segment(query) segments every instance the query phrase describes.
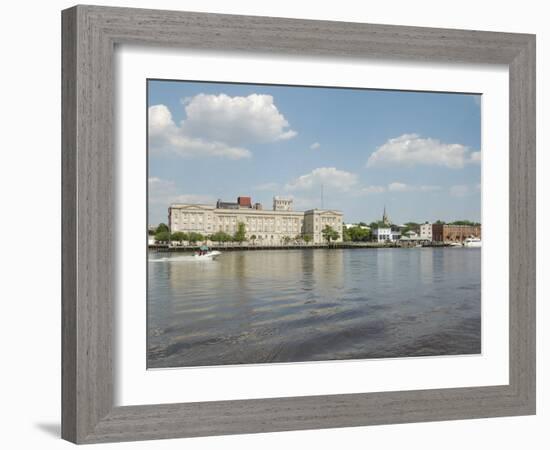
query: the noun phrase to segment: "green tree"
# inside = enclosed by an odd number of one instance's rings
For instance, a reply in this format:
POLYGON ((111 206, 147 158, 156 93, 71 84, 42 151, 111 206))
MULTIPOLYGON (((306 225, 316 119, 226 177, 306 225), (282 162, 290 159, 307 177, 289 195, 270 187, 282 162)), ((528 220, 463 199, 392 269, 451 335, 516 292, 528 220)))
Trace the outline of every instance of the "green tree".
POLYGON ((244 223, 243 222, 239 222, 237 227, 237 231, 235 232, 234 237, 233 236, 234 241, 241 243, 245 241, 246 239, 246 227, 244 223))
POLYGON ((383 223, 385 222, 381 221, 375 221, 373 222, 372 222, 368 225, 371 229, 386 228, 389 226, 383 223))
POLYGON ((175 241, 180 243, 188 239, 188 235, 186 233, 179 231, 172 233, 170 236, 171 241, 175 241))
POLYGON ((294 238, 294 241, 298 243, 299 242, 303 241, 303 236, 301 234, 297 234, 294 238))
POLYGON ((203 241, 204 239, 204 235, 194 232, 190 232, 188 236, 188 241, 193 244, 199 241, 203 241))
POLYGON ((289 245, 290 241, 291 241, 291 237, 289 236, 283 236, 282 240, 285 245, 289 245))
POLYGON ((170 233, 167 231, 160 231, 155 234, 155 241, 158 242, 169 242, 170 240, 170 233))
POLYGON ((413 231, 417 233, 420 231, 420 224, 419 224, 415 222, 406 222, 404 225, 406 226, 402 229, 401 230, 402 234, 404 234, 410 231, 413 231))
POLYGON ((304 242, 307 244, 309 244, 311 242, 312 238, 310 235, 306 234, 303 237, 304 242))
POLYGON ((155 231, 155 234, 162 232, 168 232, 170 231, 168 226, 166 224, 162 223, 160 223, 157 227, 155 231))
POLYGON ((473 222, 468 220, 456 220, 458 221, 451 222, 450 225, 462 225, 473 226, 477 226, 481 225, 477 222, 473 222))
MULTIPOLYGON (((359 226, 355 226, 345 230, 348 236, 348 240, 350 241, 357 242, 367 241, 370 237, 370 230, 363 228, 359 226)), ((345 241, 345 236, 344 239, 345 241)))
POLYGON ((343 227, 343 231, 342 236, 344 242, 347 242, 352 241, 351 235, 349 230, 347 227, 343 227))
POLYGON ((222 231, 218 231, 210 236, 210 240, 214 241, 215 242, 222 242, 220 243, 228 242, 232 240, 232 237, 228 234, 222 231))
POLYGON ((339 233, 330 226, 326 225, 324 229, 322 230, 322 234, 328 245, 333 240, 337 240, 339 237, 339 233))

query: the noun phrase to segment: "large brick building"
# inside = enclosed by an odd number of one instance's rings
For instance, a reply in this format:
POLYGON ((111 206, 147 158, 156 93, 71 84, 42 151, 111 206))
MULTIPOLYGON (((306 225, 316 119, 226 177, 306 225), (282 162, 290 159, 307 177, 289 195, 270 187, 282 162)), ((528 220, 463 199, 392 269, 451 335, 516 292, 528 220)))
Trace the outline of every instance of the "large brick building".
POLYGON ((438 242, 462 242, 467 238, 472 237, 481 238, 481 225, 462 225, 440 224, 433 223, 432 226, 432 240, 438 242))

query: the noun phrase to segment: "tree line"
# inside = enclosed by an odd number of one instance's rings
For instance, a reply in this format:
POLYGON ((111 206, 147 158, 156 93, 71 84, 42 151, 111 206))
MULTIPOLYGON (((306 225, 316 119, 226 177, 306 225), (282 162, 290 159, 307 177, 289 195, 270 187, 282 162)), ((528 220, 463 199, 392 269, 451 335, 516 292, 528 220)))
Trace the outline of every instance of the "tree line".
MULTIPOLYGON (((257 240, 263 239, 253 234, 248 238, 246 236, 246 225, 239 221, 236 232, 232 235, 222 231, 218 231, 210 235, 205 235, 201 233, 193 232, 188 233, 180 231, 170 233, 169 227, 163 223, 159 224, 156 229, 150 232, 154 237, 155 241, 160 242, 180 242, 187 241, 192 244, 208 240, 221 243, 230 242, 236 242, 241 243, 248 240, 255 244, 257 240)), ((322 231, 322 235, 328 244, 339 239, 339 233, 331 227, 327 225, 322 231)), ((312 238, 310 235, 305 235, 299 234, 294 237, 286 236, 282 238, 284 244, 288 245, 292 242, 303 242, 307 244, 311 242, 312 238)))
MULTIPOLYGON (((189 233, 178 231, 171 233, 168 226, 162 222, 153 232, 156 242, 169 242, 169 241, 180 242, 187 241, 192 244, 208 240, 221 243, 232 242, 236 242, 241 243, 248 240, 255 244, 257 240, 263 239, 253 234, 248 238, 246 236, 246 225, 240 221, 237 227, 237 231, 232 235, 222 231, 218 231, 210 235, 206 235, 195 232, 189 232, 189 233)), ((368 224, 361 222, 351 227, 344 227, 342 235, 343 241, 348 242, 365 242, 371 240, 372 236, 372 230, 382 227, 388 227, 388 225, 381 221, 375 221, 368 224)), ((322 231, 323 238, 328 244, 339 239, 340 234, 330 226, 326 225, 322 231)), ((294 237, 286 236, 282 238, 284 244, 288 245, 292 242, 303 242, 307 244, 312 240, 311 236, 298 234, 294 237)), ((414 222, 407 222, 400 229, 403 234, 409 231, 419 232, 421 224, 414 222)), ((457 225, 480 226, 480 223, 467 220, 458 220, 456 221, 447 223, 448 225, 457 225)), ((437 219, 436 224, 447 224, 443 221, 437 219)), ((394 227, 397 225, 390 225, 389 227, 394 227)))
MULTIPOLYGON (((246 236, 246 225, 240 221, 237 226, 237 230, 234 234, 230 234, 223 231, 218 231, 210 235, 205 235, 201 233, 193 232, 188 233, 180 231, 170 233, 169 227, 163 223, 159 224, 156 229, 150 232, 154 237, 155 241, 160 242, 180 242, 187 241, 192 244, 208 240, 221 243, 232 242, 236 242, 241 243, 248 240, 254 244, 259 240, 263 239, 253 234, 248 238, 246 236)), ((284 244, 288 245, 292 242, 303 242, 307 244, 311 242, 312 236, 299 234, 294 237, 286 236, 282 238, 284 244)), ((339 235, 332 227, 326 226, 322 233, 325 239, 328 243, 338 239, 339 235)))

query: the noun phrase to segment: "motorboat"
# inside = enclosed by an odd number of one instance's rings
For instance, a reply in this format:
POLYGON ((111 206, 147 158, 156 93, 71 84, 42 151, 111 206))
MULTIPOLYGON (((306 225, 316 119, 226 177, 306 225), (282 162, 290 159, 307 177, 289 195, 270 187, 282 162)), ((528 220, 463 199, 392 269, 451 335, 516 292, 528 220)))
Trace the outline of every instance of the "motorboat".
POLYGON ((449 245, 449 247, 456 248, 462 247, 463 245, 462 243, 456 242, 451 242, 449 245))
POLYGON ((215 260, 220 254, 221 256, 221 252, 217 251, 210 251, 205 253, 199 254, 200 253, 195 253, 194 258, 197 260, 215 260))
POLYGON ((476 248, 480 248, 482 246, 481 239, 479 238, 473 237, 469 237, 464 240, 464 247, 476 248))
POLYGON ((203 261, 211 260, 215 260, 221 253, 220 251, 212 250, 208 247, 208 246, 204 245, 199 248, 199 251, 194 254, 194 258, 197 260, 205 260, 203 261))

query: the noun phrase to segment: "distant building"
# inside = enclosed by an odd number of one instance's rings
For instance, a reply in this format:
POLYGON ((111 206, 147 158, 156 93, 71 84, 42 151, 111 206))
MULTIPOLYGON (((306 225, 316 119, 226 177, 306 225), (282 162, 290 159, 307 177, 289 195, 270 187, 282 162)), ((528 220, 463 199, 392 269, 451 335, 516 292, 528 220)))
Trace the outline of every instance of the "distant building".
POLYGON ((394 242, 400 239, 401 236, 400 227, 396 226, 392 226, 391 221, 386 211, 385 205, 384 208, 381 222, 382 224, 372 230, 372 240, 379 243, 390 242, 394 242))
POLYGON ((365 230, 370 230, 370 227, 366 225, 354 224, 343 224, 343 227, 347 229, 354 228, 359 228, 365 230))
POLYGON ((481 225, 462 225, 440 224, 433 224, 432 229, 433 241, 442 242, 463 242, 466 238, 471 237, 481 238, 481 225))
POLYGON ((239 209, 239 204, 236 202, 225 202, 220 199, 217 200, 216 207, 218 209, 239 209))
POLYGON ((322 232, 325 227, 329 226, 339 234, 338 238, 332 241, 337 242, 343 242, 343 216, 340 211, 332 210, 313 209, 304 212, 304 222, 303 235, 306 235, 310 237, 313 243, 322 243, 326 242, 322 232))
POLYGON ((172 204, 168 210, 170 231, 195 232, 207 236, 220 231, 232 235, 237 231, 239 223, 244 223, 246 228, 246 238, 250 239, 254 235, 254 244, 277 245, 284 243, 285 238, 293 239, 298 236, 309 236, 311 242, 317 244, 326 242, 321 231, 328 225, 332 227, 340 236, 335 242, 342 242, 343 216, 340 211, 314 209, 303 212, 292 210, 292 200, 275 197, 273 202, 274 210, 262 210, 260 203, 252 207, 251 197, 239 197, 236 203, 218 200, 216 206, 201 204, 172 204))
POLYGON ((389 242, 394 242, 399 240, 401 236, 401 232, 394 230, 390 227, 380 227, 375 229, 374 229, 372 233, 372 237, 373 241, 380 243, 389 242))
POLYGON ((276 195, 273 199, 273 210, 276 211, 292 211, 293 209, 293 200, 288 198, 284 198, 277 196, 276 195))
POLYGON ((420 237, 425 240, 430 241, 434 240, 433 239, 432 228, 432 224, 427 222, 425 223, 420 225, 420 237))
POLYGON ((415 239, 419 237, 418 233, 413 230, 410 230, 403 233, 403 236, 408 238, 411 239, 415 239))

